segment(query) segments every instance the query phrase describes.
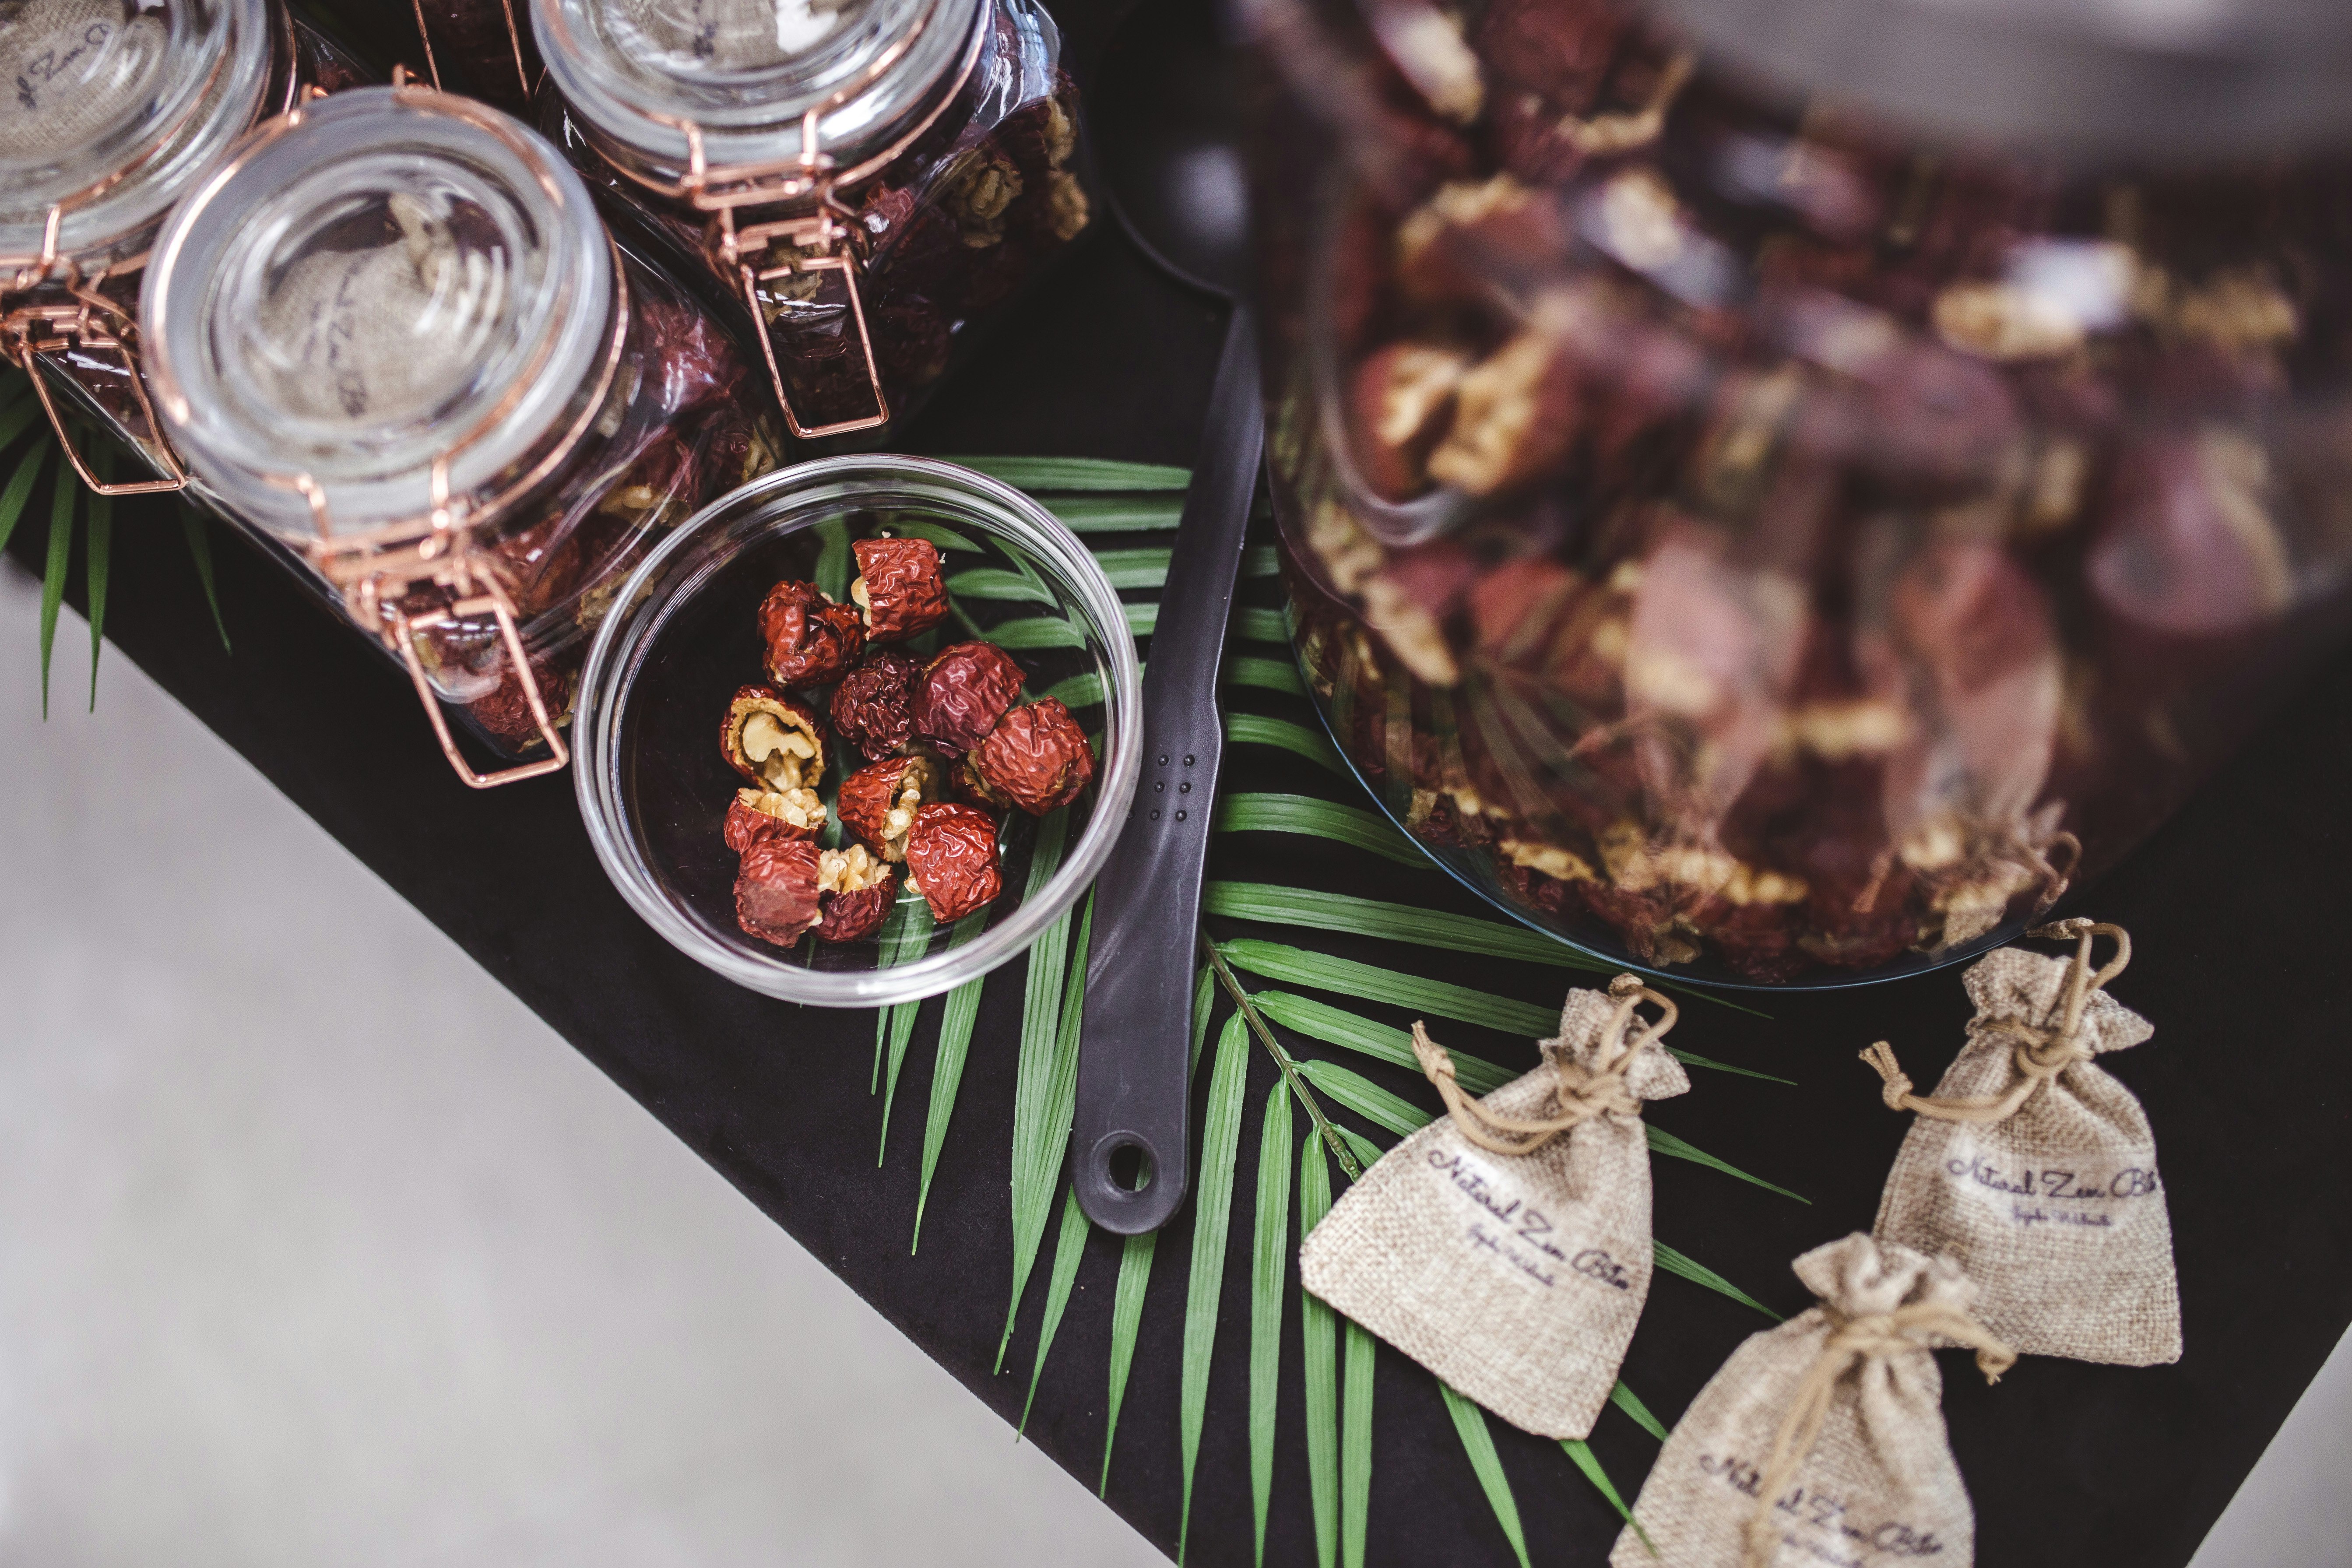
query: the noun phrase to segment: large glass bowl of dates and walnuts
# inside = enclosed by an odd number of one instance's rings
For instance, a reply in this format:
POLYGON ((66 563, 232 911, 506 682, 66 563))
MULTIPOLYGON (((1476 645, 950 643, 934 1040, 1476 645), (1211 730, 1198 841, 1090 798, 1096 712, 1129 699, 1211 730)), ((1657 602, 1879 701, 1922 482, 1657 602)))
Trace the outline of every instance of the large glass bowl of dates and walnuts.
POLYGON ((1887 116, 1765 90, 1645 16, 1605 0, 1255 0, 1254 177, 1267 344, 1268 443, 1297 657, 1339 746, 1402 826, 1457 876, 1525 922, 1628 963, 1726 984, 1841 984, 1950 963, 1998 942, 2117 860, 2179 804, 2342 628, 2352 532, 2352 163, 2332 154, 2144 164, 1927 142, 1887 116))
POLYGON ((1088 551, 1042 507, 1007 486, 957 466, 911 458, 859 456, 800 465, 746 486, 696 515, 663 542, 629 582, 590 652, 576 720, 576 794, 598 856, 624 897, 675 946, 740 984, 787 1001, 871 1007, 940 994, 1022 952, 1089 887, 1119 835, 1139 769, 1139 671, 1118 595, 1088 551))

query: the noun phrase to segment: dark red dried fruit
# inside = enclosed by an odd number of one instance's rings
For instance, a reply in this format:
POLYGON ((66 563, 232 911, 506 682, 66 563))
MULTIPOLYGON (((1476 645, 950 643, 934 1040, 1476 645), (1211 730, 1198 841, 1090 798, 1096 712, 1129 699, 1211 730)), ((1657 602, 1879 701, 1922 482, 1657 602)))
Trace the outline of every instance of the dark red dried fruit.
POLYGON ((977 747, 1017 699, 1024 676, 1019 666, 1003 651, 985 642, 966 642, 942 650, 927 666, 915 699, 913 712, 915 733, 951 757, 977 747))
POLYGON ((753 682, 740 687, 730 700, 721 732, 722 754, 737 772, 766 793, 812 792, 824 773, 825 752, 822 721, 816 710, 770 685, 753 682))
POLYGON ((820 921, 818 847, 810 840, 770 836, 756 840, 743 852, 734 889, 739 927, 751 936, 781 946, 790 946, 820 921))
POLYGON ((879 759, 903 750, 912 733, 914 696, 924 669, 920 659, 892 649, 874 653, 848 671, 835 689, 830 703, 830 713, 835 731, 868 759, 879 759))
POLYGON ((763 837, 812 838, 823 828, 825 815, 824 806, 811 790, 795 790, 789 795, 749 788, 740 790, 730 806, 723 824, 722 837, 729 848, 740 853, 763 837))
POLYGON ((1049 698, 1015 708, 1004 715, 970 758, 982 780, 1023 810, 1038 816, 1074 799, 1094 775, 1094 756, 1086 734, 1061 701, 1049 698))
POLYGON ((995 824, 986 814, 964 805, 929 805, 919 809, 905 849, 910 881, 925 897, 937 921, 957 921, 992 902, 1003 890, 995 824))
POLYGON ((940 552, 928 539, 883 538, 854 542, 852 546, 859 574, 851 585, 851 596, 862 611, 866 638, 872 643, 900 642, 946 620, 950 608, 940 552))
POLYGON ((761 603, 757 616, 771 679, 783 686, 824 685, 835 681, 862 651, 865 633, 862 620, 855 607, 832 603, 812 584, 789 580, 776 584, 761 603))
POLYGON ((1353 377, 1349 407, 1350 445, 1361 478, 1376 494, 1391 500, 1407 500, 1429 488, 1425 467, 1428 454, 1452 418, 1456 390, 1470 364, 1469 356, 1451 348, 1412 342, 1390 344, 1364 362, 1353 377))
POLYGON ((823 852, 819 856, 818 882, 822 917, 814 931, 818 941, 838 942, 856 940, 872 934, 887 916, 896 896, 895 874, 859 844, 823 852))
POLYGON ((852 773, 842 784, 837 805, 842 823, 889 862, 904 860, 908 837, 920 807, 940 798, 945 784, 945 771, 937 760, 920 754, 881 761, 852 773))
POLYGON ((999 815, 1013 808, 1013 801, 992 785, 975 769, 972 756, 968 754, 955 763, 952 773, 952 789, 956 799, 999 815))

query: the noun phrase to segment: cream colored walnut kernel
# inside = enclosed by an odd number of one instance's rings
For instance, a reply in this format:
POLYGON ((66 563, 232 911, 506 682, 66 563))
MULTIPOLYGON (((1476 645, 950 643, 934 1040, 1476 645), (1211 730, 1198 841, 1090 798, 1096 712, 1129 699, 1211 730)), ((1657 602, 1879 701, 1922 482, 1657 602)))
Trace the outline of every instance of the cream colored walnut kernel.
POLYGON ((772 713, 756 710, 746 718, 740 732, 740 750, 772 791, 787 793, 803 788, 804 768, 815 756, 815 743, 807 734, 785 725, 772 713))
POLYGON ((888 874, 887 863, 874 857, 863 845, 853 844, 845 848, 820 851, 818 865, 818 889, 821 893, 853 893, 864 890, 885 879, 888 874))
POLYGON ((747 807, 782 822, 794 828, 813 833, 822 828, 828 814, 823 799, 813 790, 802 786, 782 790, 740 789, 737 796, 747 807))

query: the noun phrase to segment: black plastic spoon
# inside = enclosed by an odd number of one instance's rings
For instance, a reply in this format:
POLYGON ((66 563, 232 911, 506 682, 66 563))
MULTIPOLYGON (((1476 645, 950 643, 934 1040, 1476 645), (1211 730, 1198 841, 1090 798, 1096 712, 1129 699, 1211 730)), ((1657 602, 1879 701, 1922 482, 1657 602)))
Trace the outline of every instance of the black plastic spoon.
POLYGON ((1144 770, 1123 836, 1097 884, 1073 1133, 1076 1194, 1094 1223, 1122 1235, 1153 1230, 1170 1219, 1187 1191, 1190 1012, 1202 879, 1223 741, 1216 689, 1234 583, 1261 455, 1263 430, 1255 319, 1243 296, 1248 272, 1246 209, 1234 69, 1209 5, 1197 0, 1140 0, 1109 43, 1092 98, 1098 160, 1121 224, 1139 248, 1173 278, 1233 304, 1206 423, 1163 590, 1143 686, 1144 770))

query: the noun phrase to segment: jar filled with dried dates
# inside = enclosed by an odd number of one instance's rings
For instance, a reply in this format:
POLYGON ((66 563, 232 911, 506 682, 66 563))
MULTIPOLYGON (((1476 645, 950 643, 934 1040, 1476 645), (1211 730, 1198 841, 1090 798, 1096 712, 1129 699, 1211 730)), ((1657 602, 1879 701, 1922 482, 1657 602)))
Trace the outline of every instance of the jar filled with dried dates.
POLYGON ((1059 34, 1045 12, 1023 0, 537 0, 531 15, 552 90, 541 123, 594 183, 644 211, 647 223, 699 262, 714 289, 757 328, 775 395, 796 437, 872 444, 913 409, 981 323, 1088 226, 1092 205, 1078 172, 1078 96, 1058 63, 1059 34))
POLYGON ((570 700, 586 639, 654 539, 704 503, 772 467, 777 433, 740 395, 753 386, 741 349, 674 280, 614 245, 584 187, 549 144, 520 123, 471 100, 404 85, 342 92, 272 121, 237 148, 225 168, 177 210, 158 242, 140 306, 156 409, 203 497, 300 568, 406 667, 454 767, 475 786, 562 767, 570 700), (445 721, 443 703, 458 708, 477 735, 518 766, 485 776, 467 763, 445 721))
POLYGON ((306 89, 332 90, 367 79, 359 64, 274 0, 16 0, 0 8, 0 72, 14 87, 0 101, 0 354, 33 374, 33 384, 79 474, 95 486, 91 459, 60 417, 68 405, 119 437, 157 477, 99 485, 110 495, 179 488, 184 470, 158 430, 141 375, 135 315, 142 269, 170 207, 224 162, 235 142, 259 121, 293 105, 306 89))
POLYGON ((1530 925, 1648 968, 1731 984, 1838 984, 1955 961, 1997 942, 2125 853, 2176 806, 2345 624, 2352 550, 2352 7, 2239 0, 2184 9, 2066 0, 1895 5, 1874 0, 1250 0, 1274 470, 1299 660, 1342 751, 1431 854, 1530 925))

